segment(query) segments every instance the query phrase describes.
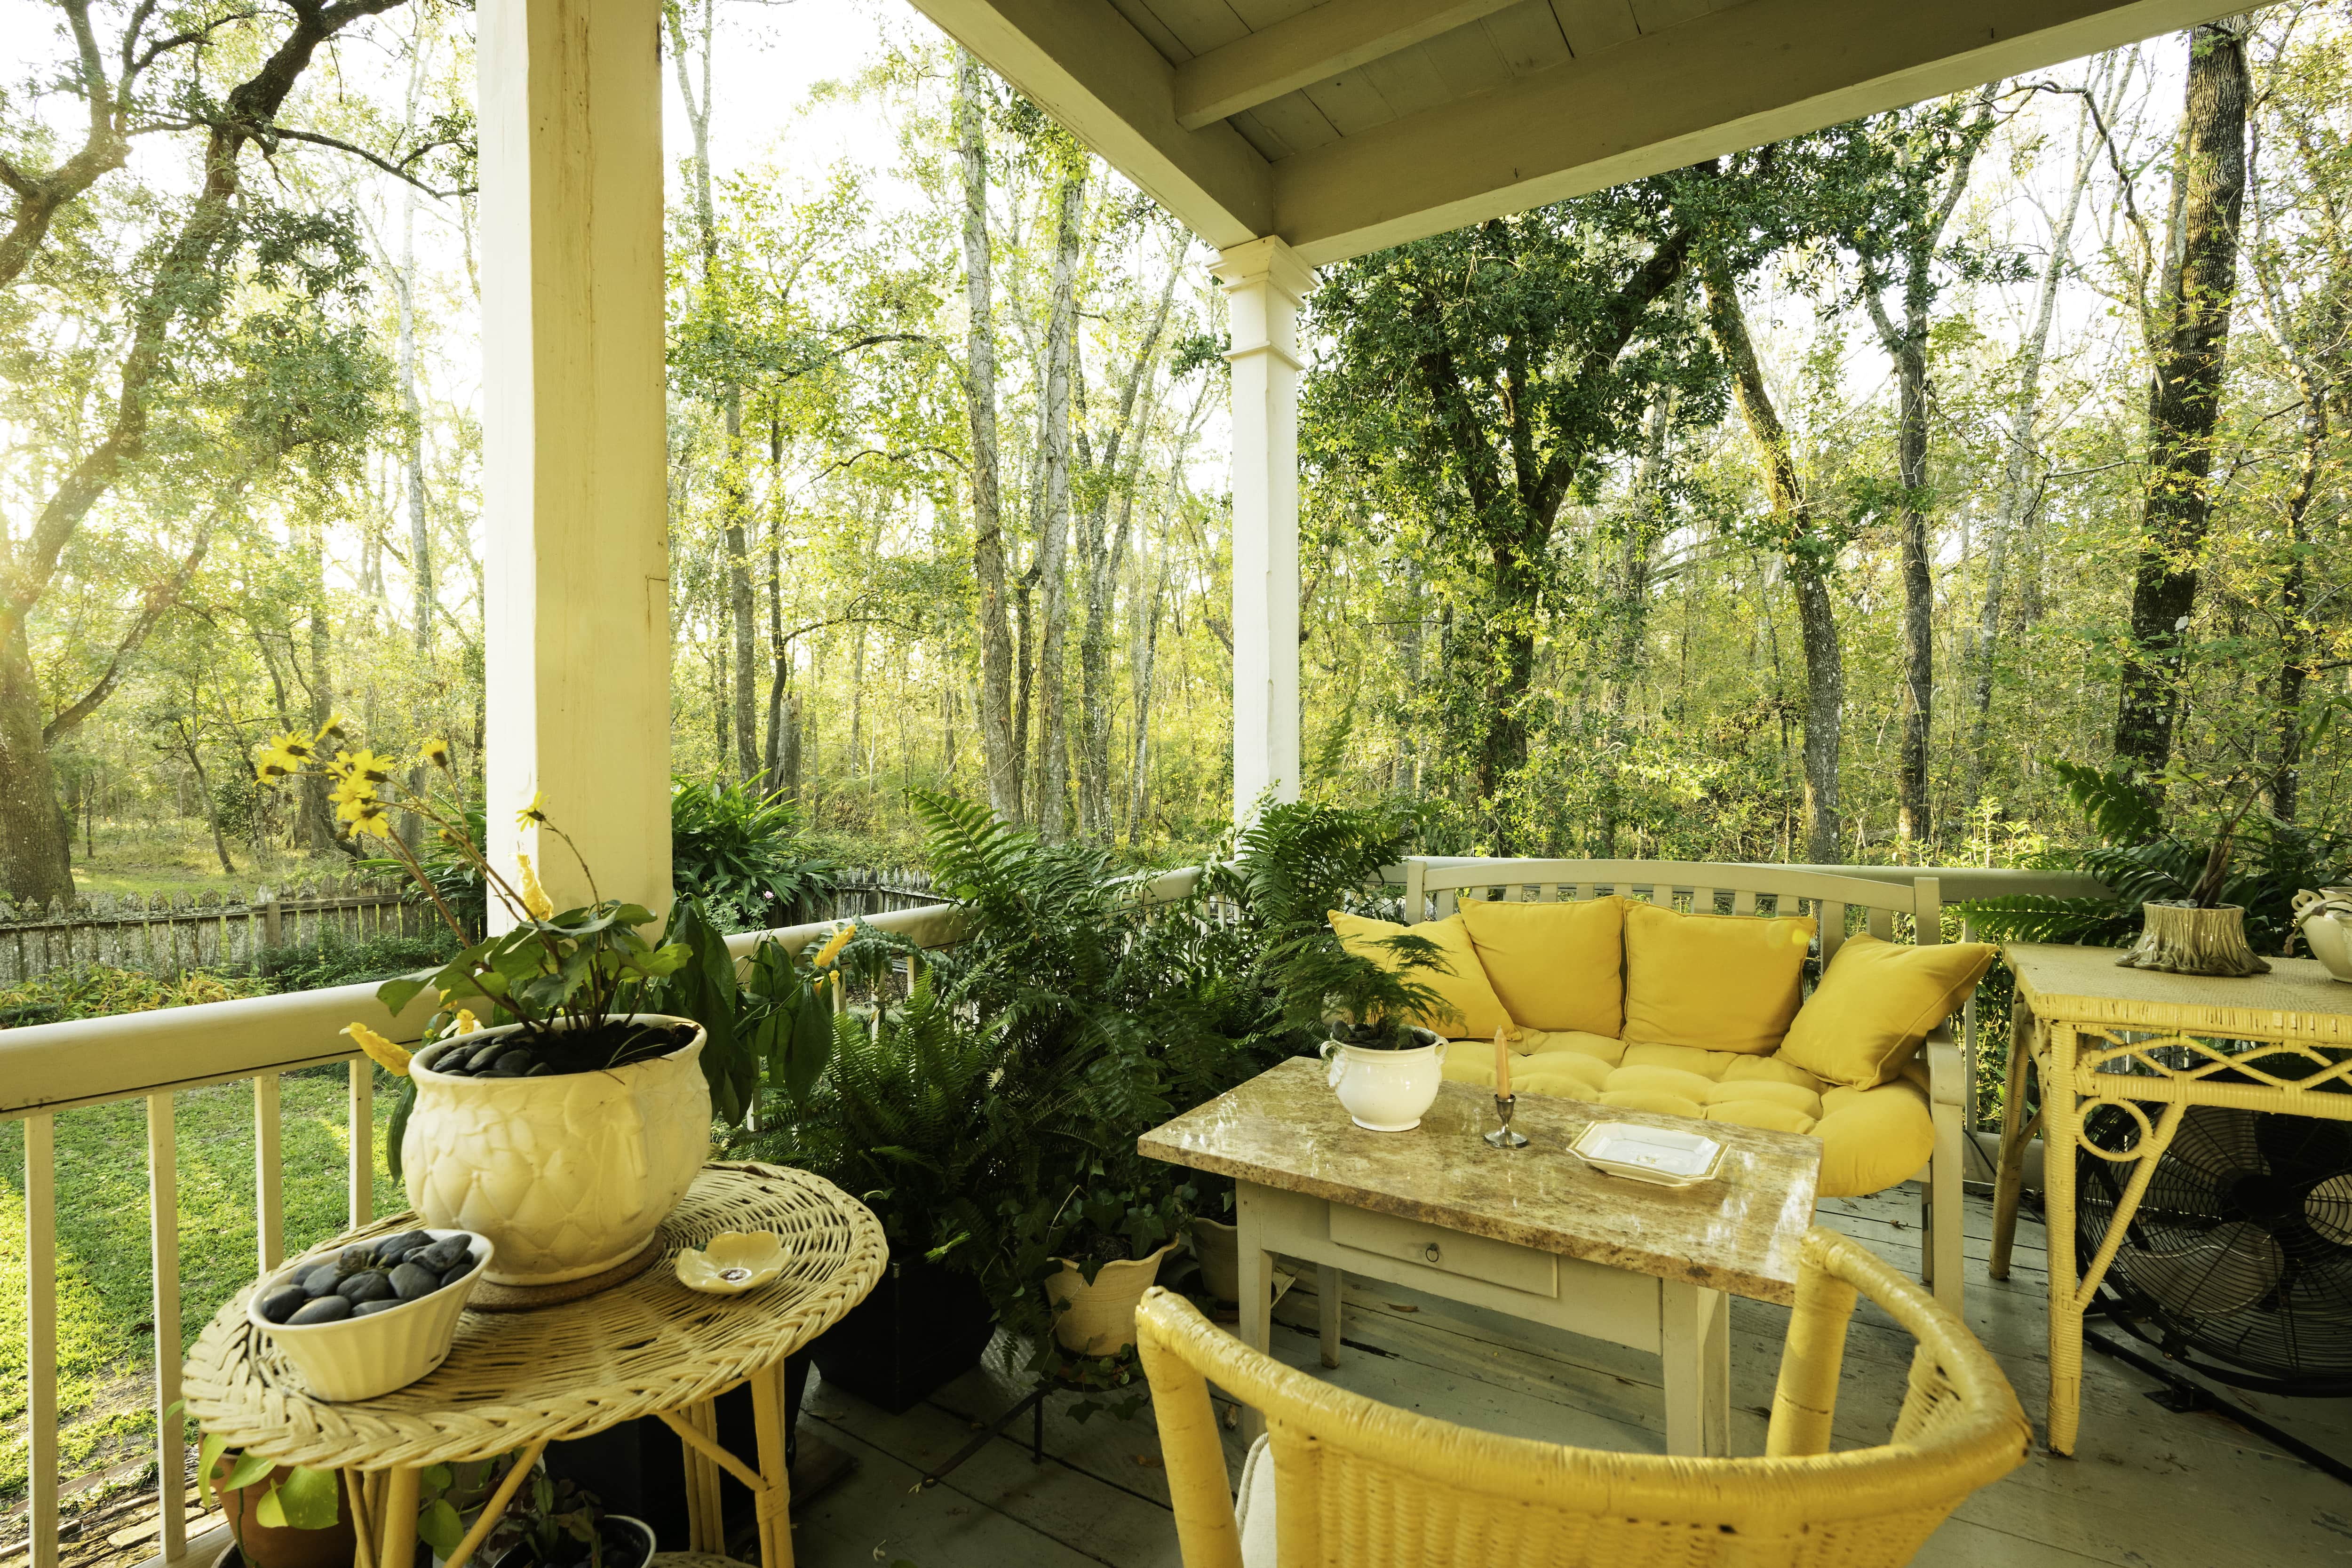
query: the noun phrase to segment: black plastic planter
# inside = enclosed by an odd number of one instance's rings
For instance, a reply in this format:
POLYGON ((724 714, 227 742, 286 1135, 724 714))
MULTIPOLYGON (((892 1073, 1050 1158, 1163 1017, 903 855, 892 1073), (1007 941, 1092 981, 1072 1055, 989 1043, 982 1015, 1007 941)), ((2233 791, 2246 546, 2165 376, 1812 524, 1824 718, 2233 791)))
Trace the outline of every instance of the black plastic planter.
POLYGON ((994 1331, 994 1317, 975 1278, 922 1259, 894 1260, 872 1293, 811 1346, 815 1365, 827 1385, 847 1390, 895 1415, 906 1411, 936 1389, 976 1365, 994 1331))

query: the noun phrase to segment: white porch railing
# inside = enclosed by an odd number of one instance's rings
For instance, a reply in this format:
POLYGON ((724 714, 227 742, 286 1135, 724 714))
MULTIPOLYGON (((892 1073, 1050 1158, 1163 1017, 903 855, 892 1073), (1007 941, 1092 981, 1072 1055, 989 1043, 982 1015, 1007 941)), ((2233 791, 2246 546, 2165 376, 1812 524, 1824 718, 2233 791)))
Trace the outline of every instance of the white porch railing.
MULTIPOLYGON (((353 1226, 373 1218, 374 1084, 370 1066, 339 1032, 356 1018, 404 1043, 416 1040, 432 1008, 429 993, 399 1019, 387 1018, 369 984, 0 1032, 0 1120, 24 1122, 27 1319, 28 1543, 0 1541, 0 1568, 56 1568, 60 1560, 55 1121, 58 1112, 132 1100, 145 1100, 158 1475, 151 1568, 170 1568, 215 1538, 187 1536, 192 1516, 201 1522, 182 1424, 162 1414, 179 1399, 182 1293, 173 1104, 180 1090, 249 1080, 254 1088, 256 1271, 277 1267, 284 1253, 284 1165, 279 1121, 279 1080, 285 1073, 339 1062, 349 1065, 347 1213, 353 1226)), ((2097 883, 2078 875, 1982 869, 1838 867, 1822 870, 1895 881, 1930 873, 1942 879, 1947 900, 2021 892, 2073 894, 2097 890, 2097 883)), ((949 945, 961 934, 959 911, 942 904, 856 917, 929 950, 949 945)), ((795 948, 820 940, 837 921, 731 936, 729 947, 740 957, 770 934, 795 948)), ((1154 904, 1181 898, 1195 885, 1197 870, 1150 877, 1144 896, 1154 904)), ((1976 1034, 1971 1003, 1968 1047, 1973 1060, 1976 1034)))
MULTIPOLYGON (((137 1099, 145 1100, 158 1480, 151 1563, 170 1566, 192 1556, 188 1525, 203 1505, 181 1421, 163 1414, 180 1399, 182 1288, 173 1102, 181 1090, 248 1079, 254 1087, 256 1272, 278 1267, 284 1256, 284 1162, 280 1134, 279 1083, 287 1072, 339 1062, 349 1064, 347 1215, 354 1226, 373 1218, 373 1071, 339 1031, 358 1019, 404 1043, 415 1042, 434 1007, 429 992, 397 1020, 386 1016, 369 984, 0 1031, 0 1120, 23 1122, 27 1325, 28 1542, 0 1541, 0 1568, 56 1568, 60 1560, 55 1117, 61 1111, 137 1099)), ((933 906, 856 917, 931 949, 953 941, 960 918, 951 907, 933 906)), ((728 939, 738 958, 771 934, 794 949, 824 937, 838 922, 826 921, 728 939)), ((117 1536, 128 1521, 107 1521, 117 1536)))

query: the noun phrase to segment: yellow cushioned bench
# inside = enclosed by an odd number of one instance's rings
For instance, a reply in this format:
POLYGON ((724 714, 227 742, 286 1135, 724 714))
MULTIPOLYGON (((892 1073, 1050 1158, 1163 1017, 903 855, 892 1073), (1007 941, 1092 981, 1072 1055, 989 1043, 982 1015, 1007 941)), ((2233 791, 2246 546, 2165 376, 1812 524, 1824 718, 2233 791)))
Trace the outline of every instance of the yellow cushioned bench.
MULTIPOLYGON (((1948 1023, 1992 956, 1982 944, 1942 944, 1937 879, 1874 880, 1790 868, 1678 863, 1412 858, 1404 863, 1406 919, 1445 956, 1450 973, 1418 973, 1443 998, 1448 1016, 1424 1020, 1459 1042, 1443 1069, 1449 1079, 1492 1085, 1496 1031, 1510 1040, 1514 1091, 1808 1134, 1824 1144, 1819 1194, 1827 1198, 1877 1193, 1928 1171, 1925 1278, 1953 1310, 1960 1307, 1961 1065, 1948 1023), (1896 916, 1908 917, 1910 941, 1896 941, 1896 916), (1808 957, 1822 975, 1807 994, 1808 957)), ((1334 931, 1361 952, 1395 926, 1335 914, 1334 931)))

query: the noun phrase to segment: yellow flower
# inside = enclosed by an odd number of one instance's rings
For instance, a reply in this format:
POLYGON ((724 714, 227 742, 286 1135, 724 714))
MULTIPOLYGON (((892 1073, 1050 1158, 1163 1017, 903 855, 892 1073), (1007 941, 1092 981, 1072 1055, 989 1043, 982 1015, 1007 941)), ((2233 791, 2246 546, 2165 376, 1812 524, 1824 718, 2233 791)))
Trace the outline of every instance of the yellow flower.
POLYGON ((475 1015, 469 1009, 460 1008, 457 1011, 454 1023, 449 1032, 451 1037, 463 1037, 476 1032, 481 1027, 475 1015))
POLYGON ((357 754, 339 753, 339 760, 344 763, 347 775, 373 784, 387 782, 391 779, 395 763, 393 759, 383 756, 367 748, 362 748, 357 754))
POLYGON ((338 807, 337 819, 349 823, 355 834, 388 838, 393 836, 394 828, 390 813, 383 803, 372 797, 346 801, 338 807))
POLYGON ((378 797, 375 785, 362 776, 352 775, 341 778, 329 793, 329 800, 340 808, 356 803, 373 801, 378 797))
POLYGON ((316 740, 322 743, 331 740, 341 741, 346 737, 343 717, 339 712, 333 713, 316 733, 316 740))
POLYGON ((412 1052, 401 1047, 362 1024, 354 1022, 341 1032, 351 1037, 365 1054, 396 1076, 406 1077, 410 1075, 412 1052))
POLYGON ((283 755, 292 759, 298 763, 310 760, 314 754, 315 748, 309 738, 298 732, 287 731, 271 737, 266 743, 264 748, 267 752, 283 755))
POLYGON ((543 889, 528 855, 519 854, 517 858, 520 868, 524 907, 532 919, 541 921, 551 919, 554 912, 552 901, 543 889))
POLYGON ((445 740, 435 738, 424 742, 419 750, 419 760, 446 771, 451 768, 449 747, 445 740))
POLYGON ((530 802, 518 812, 516 820, 518 830, 521 830, 535 823, 543 823, 547 820, 544 805, 543 791, 535 791, 530 802))
POLYGON ((257 759, 256 771, 257 778, 265 782, 295 775, 299 773, 300 763, 298 759, 278 751, 267 751, 257 759))
POLYGON ((823 968, 832 963, 854 935, 854 925, 845 925, 833 934, 812 960, 813 967, 823 968))

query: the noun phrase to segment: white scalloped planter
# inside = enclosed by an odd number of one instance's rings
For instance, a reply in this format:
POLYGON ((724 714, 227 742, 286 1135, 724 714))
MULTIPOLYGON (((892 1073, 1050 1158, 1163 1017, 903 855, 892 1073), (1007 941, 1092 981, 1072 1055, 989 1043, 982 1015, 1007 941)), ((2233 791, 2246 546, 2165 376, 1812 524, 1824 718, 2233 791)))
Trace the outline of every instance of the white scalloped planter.
POLYGON ((1090 1285, 1076 1263, 1062 1258, 1060 1271, 1046 1278, 1045 1290, 1055 1309, 1055 1332, 1057 1342, 1066 1350, 1081 1355, 1112 1355, 1135 1342, 1134 1314, 1143 1294, 1154 1282, 1163 1258, 1177 1245, 1172 1239, 1144 1258, 1107 1262, 1090 1285))
POLYGON ((639 1020, 694 1026, 694 1040, 667 1056, 604 1071, 532 1078, 484 1079, 436 1074, 428 1064, 450 1049, 471 1049, 520 1026, 484 1030, 420 1052, 411 1072, 418 1093, 402 1141, 404 1180, 409 1201, 428 1226, 465 1228, 487 1236, 496 1247, 489 1281, 512 1287, 552 1284, 601 1273, 636 1255, 679 1201, 709 1156, 712 1106, 698 1059, 707 1036, 691 1019, 638 1014, 639 1020))

